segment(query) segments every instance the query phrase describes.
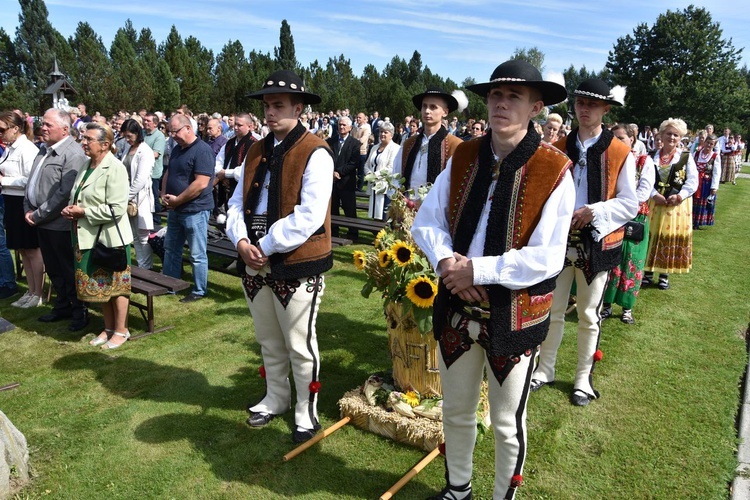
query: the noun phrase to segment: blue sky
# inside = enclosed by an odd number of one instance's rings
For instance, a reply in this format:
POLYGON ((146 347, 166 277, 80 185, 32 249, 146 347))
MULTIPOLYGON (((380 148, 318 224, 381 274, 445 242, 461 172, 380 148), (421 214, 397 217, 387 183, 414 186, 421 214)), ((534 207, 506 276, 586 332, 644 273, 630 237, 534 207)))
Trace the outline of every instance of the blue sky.
MULTIPOLYGON (((66 37, 72 35, 80 21, 88 21, 108 48, 116 31, 129 17, 137 30, 150 27, 158 43, 164 40, 173 23, 184 38, 192 34, 216 54, 229 40, 240 40, 247 51, 253 49, 271 53, 278 42, 281 19, 288 19, 294 38, 297 58, 304 66, 316 59, 323 65, 332 57, 341 54, 350 59, 355 74, 360 75, 365 65, 373 64, 380 72, 395 54, 408 60, 415 49, 421 53, 423 63, 436 73, 459 83, 468 76, 485 82, 496 65, 508 59, 515 49, 537 46, 545 55, 545 72, 561 72, 572 64, 577 68, 584 65, 590 70, 601 70, 617 38, 631 33, 639 23, 653 24, 660 12, 685 8, 691 2, 645 1, 618 2, 617 8, 604 1, 515 0, 507 1, 470 0, 406 0, 352 1, 328 0, 317 2, 279 0, 243 2, 222 0, 126 0, 122 2, 93 2, 89 0, 47 0, 50 23, 66 37)), ((750 9, 740 7, 740 1, 695 3, 707 8, 737 48, 746 47, 740 63, 750 66, 750 9)), ((0 24, 13 38, 17 26, 20 7, 16 0, 0 0, 3 7, 0 24)))

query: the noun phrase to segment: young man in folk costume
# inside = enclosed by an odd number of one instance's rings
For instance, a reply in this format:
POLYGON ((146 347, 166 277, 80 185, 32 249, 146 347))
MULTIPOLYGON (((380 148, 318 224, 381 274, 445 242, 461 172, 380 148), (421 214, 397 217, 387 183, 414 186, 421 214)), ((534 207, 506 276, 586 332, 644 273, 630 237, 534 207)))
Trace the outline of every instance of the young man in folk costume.
POLYGON ((236 246, 246 269, 241 273, 243 287, 255 327, 256 337, 260 345, 264 364, 260 371, 266 382, 266 394, 258 403, 248 408, 250 416, 246 422, 252 427, 262 427, 290 408, 292 397, 289 375, 290 363, 296 391, 294 443, 308 441, 320 428, 317 417, 317 395, 320 385, 318 376, 320 364, 316 333, 316 319, 324 288, 323 273, 332 267, 330 211, 333 171, 331 151, 323 140, 308 132, 298 120, 305 105, 320 103, 320 97, 307 91, 301 79, 294 72, 283 70, 269 76, 262 89, 248 96, 263 101, 265 118, 271 133, 251 146, 238 181, 238 187, 229 202, 227 234, 236 246))
POLYGON ((434 499, 471 499, 472 454, 476 437, 476 410, 485 366, 489 377, 490 414, 495 438, 495 482, 493 498, 512 498, 521 482, 526 450, 526 406, 536 350, 547 334, 554 279, 561 270, 575 195, 568 158, 558 149, 542 142, 531 121, 545 106, 563 101, 568 96, 563 85, 543 80, 538 70, 523 60, 505 62, 495 69, 489 82, 467 87, 486 99, 490 128, 486 136, 460 144, 418 211, 411 232, 441 278, 434 308, 434 331, 440 347, 439 365, 442 382, 447 486, 434 499))
POLYGON ((443 119, 456 110, 461 111, 465 108, 468 101, 465 95, 459 90, 450 95, 440 88, 428 88, 425 92, 414 96, 412 100, 416 108, 420 111, 423 124, 422 130, 405 140, 395 158, 393 165, 393 172, 402 174, 404 178, 402 189, 406 191, 413 190, 416 196, 417 189, 428 184, 434 183, 437 176, 445 167, 448 161, 462 140, 448 132, 442 124, 443 119), (459 99, 463 102, 459 106, 459 99))
POLYGON ((601 330, 600 313, 609 270, 617 266, 621 259, 624 230, 622 226, 636 216, 638 208, 635 186, 635 160, 628 147, 613 136, 612 132, 602 126, 603 116, 615 105, 621 105, 612 95, 606 83, 598 79, 590 79, 582 82, 574 92, 575 100, 574 105, 579 127, 554 144, 566 153, 574 164, 573 173, 576 189, 575 211, 573 215, 564 269, 558 277, 551 313, 550 334, 540 348, 539 362, 532 381, 532 392, 554 382, 556 357, 563 336, 569 291, 574 280, 577 287, 577 328, 578 362, 571 400, 575 406, 584 406, 600 395, 593 387, 592 375, 595 363, 602 356, 598 348, 601 330))

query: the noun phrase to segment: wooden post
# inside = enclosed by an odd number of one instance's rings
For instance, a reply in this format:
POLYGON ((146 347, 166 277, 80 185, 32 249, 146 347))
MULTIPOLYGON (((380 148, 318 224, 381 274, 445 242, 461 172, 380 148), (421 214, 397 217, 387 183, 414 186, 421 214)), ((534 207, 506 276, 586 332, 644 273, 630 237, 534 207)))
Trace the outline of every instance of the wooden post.
POLYGON ((351 418, 347 416, 342 419, 330 427, 322 431, 309 440, 303 443, 299 446, 283 456, 283 460, 286 461, 290 460, 315 444, 334 432, 350 422, 351 418))
POLYGON ((387 500, 393 497, 393 495, 397 492, 412 479, 425 467, 440 454, 440 450, 437 446, 395 484, 380 497, 380 500, 387 500))
POLYGON ((0 387, 0 392, 3 391, 7 390, 14 389, 20 386, 20 383, 12 383, 5 386, 0 387))

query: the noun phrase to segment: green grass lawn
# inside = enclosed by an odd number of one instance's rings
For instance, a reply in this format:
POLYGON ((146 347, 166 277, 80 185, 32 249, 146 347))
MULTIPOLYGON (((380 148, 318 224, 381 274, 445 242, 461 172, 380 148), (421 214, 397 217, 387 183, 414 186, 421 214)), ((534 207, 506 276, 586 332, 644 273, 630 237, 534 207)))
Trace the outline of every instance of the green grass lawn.
MULTIPOLYGON (((282 456, 293 448, 290 435, 294 423, 291 411, 262 430, 246 428, 244 407, 260 398, 265 387, 257 372, 262 360, 238 278, 211 271, 209 299, 183 306, 175 296, 156 297, 157 325, 175 325, 172 330, 126 344, 122 349, 105 353, 86 344, 102 325, 100 314, 94 316, 87 336, 68 333, 65 323, 45 325, 34 320, 45 309, 21 310, 8 306, 14 299, 0 301, 1 314, 18 328, 0 336, 0 386, 20 381, 20 388, 0 393, 0 407, 29 440, 34 477, 20 498, 353 498, 376 498, 422 457, 424 453, 348 426, 293 460, 283 463, 282 456)), ((605 358, 597 366, 595 382, 603 397, 582 409, 569 404, 575 361, 575 322, 569 321, 558 361, 558 384, 531 396, 528 415, 529 448, 520 499, 601 498, 726 498, 736 463, 736 419, 740 385, 747 358, 742 332, 747 328, 749 307, 747 297, 750 221, 747 211, 750 181, 741 178, 736 186, 722 186, 717 202, 717 225, 695 233, 692 273, 671 276, 671 290, 644 289, 634 311, 637 324, 630 326, 613 319, 605 321, 601 346, 605 358)), ((343 393, 362 383, 369 373, 390 368, 381 301, 359 296, 364 277, 351 264, 351 250, 360 247, 337 248, 335 268, 328 273, 318 327, 322 364, 319 412, 324 427, 339 420, 337 402, 343 393)), ((476 447, 474 485, 477 498, 489 498, 493 477, 493 438, 487 435, 476 447)), ((443 487, 443 463, 440 457, 396 495, 400 498, 424 498, 443 487)), ((145 323, 132 309, 130 330, 142 332, 145 323)))

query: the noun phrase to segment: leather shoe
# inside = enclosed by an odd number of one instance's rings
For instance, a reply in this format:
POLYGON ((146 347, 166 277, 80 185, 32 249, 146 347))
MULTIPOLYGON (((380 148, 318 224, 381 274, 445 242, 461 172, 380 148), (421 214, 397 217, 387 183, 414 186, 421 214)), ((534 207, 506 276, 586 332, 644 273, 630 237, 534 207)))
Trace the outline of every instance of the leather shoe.
POLYGON ((273 420, 277 416, 273 414, 268 414, 257 412, 251 412, 249 417, 246 422, 250 427, 258 428, 263 427, 273 420))
POLYGON ((594 399, 599 396, 593 396, 586 393, 580 390, 575 390, 571 396, 571 401, 573 405, 578 406, 586 406, 594 399))
POLYGON ((550 386, 554 385, 554 381, 550 382, 546 382, 536 379, 532 379, 530 385, 530 390, 531 392, 535 392, 537 391, 546 385, 550 385, 550 386))
POLYGON ((292 441, 296 444, 300 444, 310 440, 316 435, 320 427, 321 426, 317 426, 313 429, 307 429, 300 431, 295 429, 292 434, 292 441))
POLYGON ((76 331, 84 329, 89 323, 89 319, 88 314, 84 314, 81 318, 75 319, 71 322, 68 328, 69 331, 76 331))
POLYGON ((64 313, 53 311, 38 317, 38 321, 48 323, 60 321, 64 319, 67 319, 71 317, 71 313, 64 313))
POLYGON ((189 303, 197 301, 202 299, 206 296, 194 293, 190 293, 189 295, 179 300, 181 301, 178 302, 185 303, 189 303))

